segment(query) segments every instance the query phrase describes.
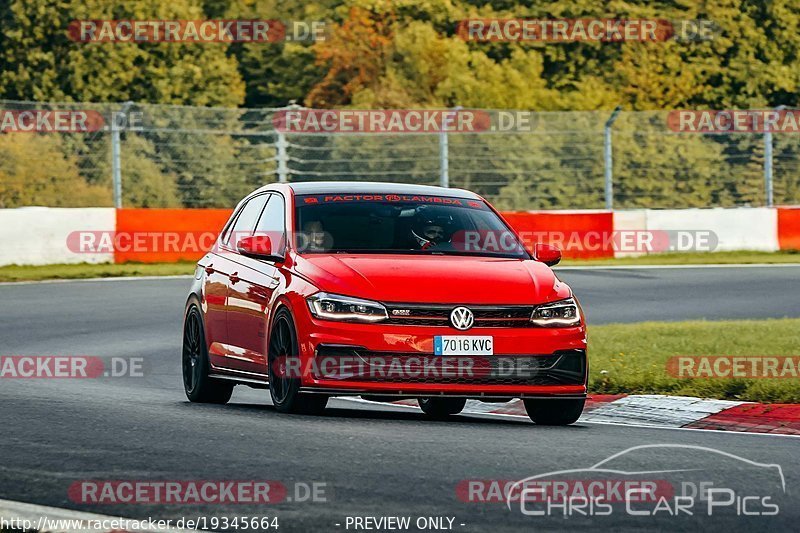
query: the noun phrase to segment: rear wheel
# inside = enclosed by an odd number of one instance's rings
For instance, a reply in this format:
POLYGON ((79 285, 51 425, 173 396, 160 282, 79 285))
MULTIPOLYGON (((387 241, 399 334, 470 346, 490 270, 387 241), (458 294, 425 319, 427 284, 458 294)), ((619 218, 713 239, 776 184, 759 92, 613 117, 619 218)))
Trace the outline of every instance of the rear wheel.
POLYGON ((182 369, 183 379, 186 396, 191 402, 224 404, 229 401, 234 387, 233 383, 211 378, 208 376, 210 367, 203 323, 201 314, 196 305, 192 305, 186 313, 184 324, 182 358, 182 369))
POLYGON ((466 402, 466 398, 419 398, 418 403, 423 412, 427 415, 434 418, 445 418, 459 413, 464 409, 466 402))
POLYGON ((299 349, 296 333, 291 316, 286 309, 280 309, 275 317, 269 343, 268 360, 269 389, 273 405, 279 412, 286 413, 319 414, 325 409, 329 396, 318 394, 300 393, 301 379, 292 376, 301 366, 290 363, 296 362, 299 357, 299 349))
POLYGON ((585 399, 574 400, 570 399, 525 399, 524 404, 528 415, 532 421, 539 425, 546 425, 559 426, 572 424, 578 420, 584 408, 585 399))

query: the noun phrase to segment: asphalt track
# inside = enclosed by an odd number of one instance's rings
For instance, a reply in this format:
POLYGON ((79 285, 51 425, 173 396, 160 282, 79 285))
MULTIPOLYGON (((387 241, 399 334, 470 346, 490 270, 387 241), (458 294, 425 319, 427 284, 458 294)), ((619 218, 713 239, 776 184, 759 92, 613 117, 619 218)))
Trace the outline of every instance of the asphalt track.
MULTIPOLYGON (((0 286, 0 355, 88 355, 144 358, 144 378, 85 380, 1 380, 0 389, 0 498, 137 518, 172 518, 206 516, 278 516, 281 531, 356 531, 346 517, 411 516, 413 528, 417 517, 451 517, 454 531, 474 532, 565 529, 616 530, 637 529, 761 531, 793 529, 800 515, 799 439, 786 437, 582 424, 564 428, 538 427, 524 420, 465 415, 446 422, 427 421, 415 410, 334 399, 324 417, 280 416, 270 405, 265 391, 238 387, 229 406, 191 405, 181 390, 179 359, 181 315, 188 279, 51 283, 0 286), (618 509, 610 516, 529 516, 498 503, 465 503, 456 494, 460 482, 478 479, 515 480, 556 470, 585 468, 635 445, 678 444, 714 448, 754 462, 781 465, 786 487, 778 516, 741 517, 727 507, 709 517, 698 509, 693 516, 633 517, 618 509), (296 484, 324 483, 325 501, 285 501, 268 506, 234 505, 83 505, 68 499, 70 484, 83 480, 273 480, 284 484, 293 500, 296 484)), ((800 266, 736 268, 562 270, 561 274, 581 299, 591 324, 656 320, 800 317, 800 266)), ((770 483, 755 482, 752 464, 736 461, 715 474, 718 485, 743 487, 736 495, 759 491, 770 483)), ((675 449, 658 457, 631 457, 625 471, 676 469, 691 453, 675 449)), ((702 468, 717 463, 716 457, 696 460, 702 468)))

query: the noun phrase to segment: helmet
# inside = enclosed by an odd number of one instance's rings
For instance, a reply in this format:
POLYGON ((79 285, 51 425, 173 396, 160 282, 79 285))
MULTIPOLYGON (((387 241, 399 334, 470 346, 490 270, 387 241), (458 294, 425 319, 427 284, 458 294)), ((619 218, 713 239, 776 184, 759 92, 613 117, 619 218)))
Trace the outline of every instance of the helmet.
POLYGON ((444 213, 439 213, 425 208, 429 206, 422 206, 418 212, 415 218, 412 229, 412 234, 422 247, 426 248, 433 245, 449 241, 452 231, 453 219, 451 215, 444 213))

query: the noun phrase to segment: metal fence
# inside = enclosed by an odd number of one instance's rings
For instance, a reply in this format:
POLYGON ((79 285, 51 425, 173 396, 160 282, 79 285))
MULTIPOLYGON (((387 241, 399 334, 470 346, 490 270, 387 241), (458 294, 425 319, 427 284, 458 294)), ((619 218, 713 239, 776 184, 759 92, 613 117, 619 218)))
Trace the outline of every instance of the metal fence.
POLYGON ((402 182, 467 188, 482 194, 503 209, 669 208, 787 204, 800 204, 800 135, 751 133, 719 134, 678 133, 668 128, 668 112, 620 112, 611 120, 611 112, 532 112, 524 130, 418 134, 282 133, 275 128, 276 109, 233 109, 131 104, 65 104, 0 101, 0 112, 87 111, 103 116, 102 124, 90 131, 14 132, 0 121, 0 125, 0 208, 24 205, 158 207, 229 207, 254 188, 275 181, 361 180, 402 182))

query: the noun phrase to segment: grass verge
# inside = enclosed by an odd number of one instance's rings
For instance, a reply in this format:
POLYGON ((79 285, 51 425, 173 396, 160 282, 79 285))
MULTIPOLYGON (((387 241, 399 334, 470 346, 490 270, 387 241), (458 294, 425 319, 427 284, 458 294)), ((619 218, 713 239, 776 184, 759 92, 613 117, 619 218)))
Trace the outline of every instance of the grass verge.
POLYGON ((671 377, 666 370, 667 361, 673 356, 736 355, 740 356, 775 355, 800 355, 800 319, 770 319, 763 320, 723 321, 717 322, 695 321, 668 323, 656 322, 589 326, 590 390, 595 393, 664 394, 694 396, 723 399, 783 403, 800 403, 800 378, 725 379, 682 379, 671 377))
POLYGON ((572 266, 661 265, 723 264, 757 264, 800 263, 800 250, 787 250, 776 252, 741 251, 694 253, 662 253, 636 257, 628 257, 601 259, 564 259, 559 265, 572 266))
POLYGON ((28 266, 10 265, 0 267, 0 282, 27 281, 35 281, 53 279, 74 279, 145 276, 190 275, 194 272, 195 263, 183 262, 185 263, 164 263, 144 264, 137 263, 115 264, 61 264, 38 266, 28 266))

